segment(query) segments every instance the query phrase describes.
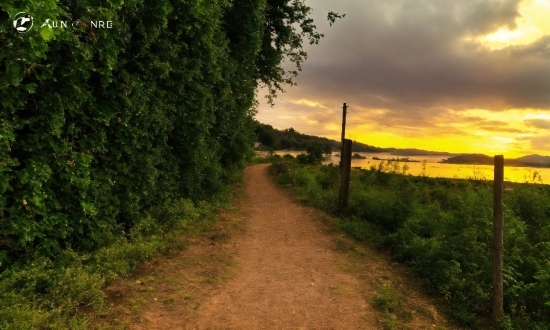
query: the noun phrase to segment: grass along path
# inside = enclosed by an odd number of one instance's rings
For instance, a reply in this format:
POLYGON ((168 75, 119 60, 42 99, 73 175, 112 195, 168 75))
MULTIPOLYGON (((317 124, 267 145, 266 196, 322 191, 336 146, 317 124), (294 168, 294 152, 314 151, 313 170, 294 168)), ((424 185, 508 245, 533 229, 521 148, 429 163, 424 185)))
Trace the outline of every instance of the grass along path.
POLYGON ((245 172, 246 194, 230 209, 221 213, 219 220, 201 234, 188 239, 187 249, 175 251, 167 256, 145 265, 131 278, 113 283, 104 291, 112 303, 111 309, 102 314, 93 328, 102 329, 398 329, 456 329, 437 312, 433 301, 426 297, 402 268, 374 250, 344 236, 334 228, 332 219, 320 211, 299 204, 281 188, 275 185, 267 173, 267 164, 249 166, 245 172))

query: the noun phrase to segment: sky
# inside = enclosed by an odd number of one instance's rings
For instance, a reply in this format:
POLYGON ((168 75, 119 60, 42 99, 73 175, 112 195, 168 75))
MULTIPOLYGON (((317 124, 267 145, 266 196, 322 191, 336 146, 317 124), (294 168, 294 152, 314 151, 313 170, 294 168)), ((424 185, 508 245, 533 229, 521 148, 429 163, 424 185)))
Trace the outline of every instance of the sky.
POLYGON ((306 0, 318 29, 325 35, 319 45, 305 45, 308 56, 294 86, 287 86, 285 93, 279 94, 273 107, 268 104, 263 89, 258 92, 259 105, 256 119, 279 129, 292 127, 302 133, 340 140, 343 102, 348 103, 346 138, 380 147, 412 148, 463 153, 503 154, 508 158, 531 154, 550 155, 550 0, 306 0), (327 9, 347 16, 330 27, 326 19, 327 9))

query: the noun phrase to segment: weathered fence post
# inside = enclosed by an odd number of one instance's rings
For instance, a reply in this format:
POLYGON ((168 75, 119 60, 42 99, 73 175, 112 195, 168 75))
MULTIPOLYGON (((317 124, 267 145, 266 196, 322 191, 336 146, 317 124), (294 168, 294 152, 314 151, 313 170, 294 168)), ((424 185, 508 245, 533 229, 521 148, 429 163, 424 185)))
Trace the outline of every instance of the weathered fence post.
POLYGON ((341 140, 342 146, 341 144, 340 164, 340 169, 342 173, 343 164, 344 150, 345 131, 346 127, 347 104, 346 103, 343 103, 343 107, 342 124, 341 136, 341 140))
POLYGON ((343 150, 341 160, 341 170, 342 168, 341 185, 339 199, 339 213, 345 213, 347 212, 349 192, 349 186, 351 167, 352 144, 352 140, 348 139, 343 139, 343 150))
POLYGON ((504 159, 503 155, 498 155, 494 157, 494 187, 493 232, 493 316, 493 321, 497 322, 501 321, 504 316, 503 305, 503 221, 503 192, 504 170, 504 159))

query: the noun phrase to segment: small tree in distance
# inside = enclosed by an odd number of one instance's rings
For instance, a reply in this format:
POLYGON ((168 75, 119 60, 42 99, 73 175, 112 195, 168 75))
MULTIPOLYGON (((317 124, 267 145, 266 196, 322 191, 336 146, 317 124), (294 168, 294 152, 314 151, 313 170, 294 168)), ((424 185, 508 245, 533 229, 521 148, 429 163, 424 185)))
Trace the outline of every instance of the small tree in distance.
POLYGON ((307 155, 301 154, 297 156, 297 159, 299 163, 306 164, 321 164, 323 159, 323 154, 326 153, 325 150, 326 148, 321 144, 316 142, 312 142, 306 149, 307 155))

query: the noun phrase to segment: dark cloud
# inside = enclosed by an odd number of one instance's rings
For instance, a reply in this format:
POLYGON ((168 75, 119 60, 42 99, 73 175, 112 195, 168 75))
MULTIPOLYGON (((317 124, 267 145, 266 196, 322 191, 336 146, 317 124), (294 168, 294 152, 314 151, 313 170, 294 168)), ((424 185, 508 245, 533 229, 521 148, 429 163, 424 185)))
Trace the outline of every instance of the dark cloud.
MULTIPOLYGON (((422 1, 388 0, 367 1, 361 0, 332 1, 323 0, 324 5, 347 16, 325 31, 326 36, 319 46, 307 47, 310 56, 297 80, 299 86, 289 93, 325 102, 338 104, 343 101, 365 108, 382 108, 390 110, 385 117, 398 122, 411 121, 423 125, 444 112, 444 108, 461 109, 479 108, 497 111, 512 108, 533 108, 550 110, 550 35, 531 45, 492 51, 463 39, 493 32, 503 27, 513 29, 518 15, 518 0, 469 0, 453 1, 431 0, 422 1)), ((310 5, 315 8, 315 16, 319 26, 325 30, 323 21, 327 11, 311 0, 310 5)))
POLYGON ((440 137, 472 140, 472 131, 481 130, 514 138, 515 142, 510 142, 509 146, 520 152, 526 152, 527 145, 540 152, 550 149, 550 136, 537 136, 541 129, 550 129, 550 122, 536 119, 518 122, 520 117, 513 115, 507 123, 506 112, 500 117, 483 111, 498 112, 513 109, 536 109, 540 112, 550 112, 550 34, 524 46, 511 46, 498 50, 491 50, 477 42, 476 38, 505 29, 514 30, 521 18, 518 9, 519 0, 306 0, 307 4, 314 8, 314 21, 326 37, 318 45, 306 46, 309 57, 296 81, 299 86, 289 87, 272 109, 262 104, 257 118, 278 128, 294 127, 304 133, 339 138, 343 101, 350 106, 348 121, 349 132, 367 137, 371 133, 386 133, 378 136, 396 136, 389 144, 400 143, 409 138, 425 139, 426 145, 440 137), (331 28, 326 21, 327 10, 322 6, 346 15, 331 28))
POLYGON ((476 126, 476 128, 487 131, 496 132, 516 133, 525 133, 524 131, 519 129, 507 127, 497 126, 492 126, 483 125, 479 126, 476 126))
POLYGON ((532 119, 530 120, 526 120, 524 121, 527 126, 532 127, 543 129, 550 129, 550 120, 538 119, 532 119))
POLYGON ((526 133, 525 131, 514 127, 509 127, 509 123, 503 121, 495 120, 486 120, 482 118, 476 117, 465 117, 461 118, 456 118, 457 122, 463 122, 468 123, 471 127, 475 127, 476 129, 493 132, 510 133, 526 133))
POLYGON ((467 122, 477 122, 485 120, 481 117, 473 116, 463 116, 465 117, 461 117, 462 121, 467 122))
POLYGON ((531 148, 535 150, 542 150, 546 151, 550 150, 550 135, 544 135, 546 136, 541 136, 535 137, 531 139, 531 148))
POLYGON ((518 7, 519 1, 513 0, 512 1, 508 0, 503 1, 495 0, 489 1, 466 1, 460 6, 456 5, 455 9, 458 13, 459 19, 462 23, 462 27, 474 34, 485 34, 494 31, 501 27, 505 27, 511 30, 516 28, 515 20, 518 16, 518 7))
POLYGON ((482 122, 484 123, 482 124, 486 125, 498 127, 506 126, 510 125, 507 122, 495 120, 486 120, 482 122))

